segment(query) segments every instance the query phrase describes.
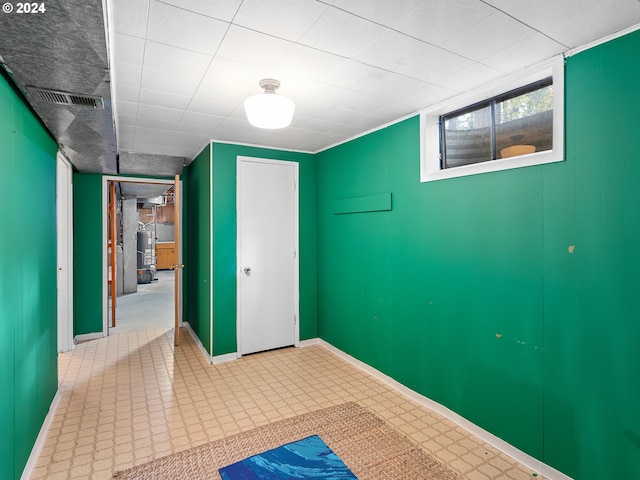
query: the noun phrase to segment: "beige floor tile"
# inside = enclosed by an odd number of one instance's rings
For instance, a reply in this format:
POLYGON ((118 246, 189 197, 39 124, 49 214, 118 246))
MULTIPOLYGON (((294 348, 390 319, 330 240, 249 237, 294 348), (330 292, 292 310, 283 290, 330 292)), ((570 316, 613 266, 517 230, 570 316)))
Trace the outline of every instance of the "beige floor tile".
POLYGON ((186 330, 181 336, 181 345, 174 350, 172 331, 165 328, 115 335, 78 345, 74 351, 59 356, 61 398, 31 480, 50 479, 70 480, 78 478, 107 479, 116 471, 268 423, 349 401, 356 401, 369 408, 438 459, 470 480, 510 479, 524 480, 532 477, 532 472, 437 414, 402 396, 381 382, 353 367, 320 346, 284 349, 247 356, 235 361, 214 365, 208 365, 186 330))

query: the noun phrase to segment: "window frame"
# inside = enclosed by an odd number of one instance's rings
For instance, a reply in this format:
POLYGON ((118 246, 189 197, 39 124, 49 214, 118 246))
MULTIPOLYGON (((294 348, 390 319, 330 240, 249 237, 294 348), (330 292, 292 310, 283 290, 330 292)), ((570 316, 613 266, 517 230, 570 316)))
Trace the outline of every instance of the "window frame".
POLYGON ((424 110, 420 115, 421 165, 421 182, 426 182, 530 166, 564 161, 564 57, 560 56, 543 63, 511 75, 484 88, 460 95, 424 110), (441 137, 440 118, 444 115, 449 115, 500 97, 508 96, 511 92, 544 80, 548 77, 552 78, 554 100, 553 105, 553 149, 524 155, 446 168, 442 168, 440 155, 441 137))

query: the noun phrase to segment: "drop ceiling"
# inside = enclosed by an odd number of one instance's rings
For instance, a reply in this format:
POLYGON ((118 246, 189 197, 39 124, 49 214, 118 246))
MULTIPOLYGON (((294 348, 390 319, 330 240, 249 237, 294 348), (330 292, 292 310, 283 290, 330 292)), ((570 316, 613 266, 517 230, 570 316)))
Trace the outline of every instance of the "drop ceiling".
MULTIPOLYGON (((109 58, 110 87, 105 104, 112 108, 117 154, 134 162, 133 172, 153 174, 155 158, 174 159, 177 170, 193 159, 209 139, 299 151, 316 152, 538 62, 640 24, 640 1, 628 0, 368 0, 104 0, 108 32, 94 20, 80 26, 82 16, 76 14, 70 25, 84 33, 91 46, 107 38, 109 58), (278 92, 293 99, 297 105, 292 126, 281 130, 260 130, 248 124, 242 104, 246 97, 262 92, 258 84, 262 78, 277 78, 282 85, 278 92)), ((20 71, 20 65, 11 65, 11 51, 21 48, 0 39, 0 54, 11 71, 20 71)), ((96 159, 93 168, 77 162, 77 168, 112 173, 120 167, 96 159)), ((49 32, 49 42, 63 41, 68 27, 49 32)), ((80 1, 58 1, 72 18, 80 1)), ((70 52, 60 62, 84 63, 70 52)), ((101 2, 94 2, 97 11, 103 12, 101 2)), ((57 88, 53 80, 45 86, 57 88)), ((65 145, 66 136, 57 139, 65 145)))

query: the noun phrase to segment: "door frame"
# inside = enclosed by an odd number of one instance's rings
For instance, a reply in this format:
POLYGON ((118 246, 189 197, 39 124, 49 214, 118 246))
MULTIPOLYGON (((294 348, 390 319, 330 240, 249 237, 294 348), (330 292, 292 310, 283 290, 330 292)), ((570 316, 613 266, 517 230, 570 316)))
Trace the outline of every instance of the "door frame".
POLYGON ((73 335, 73 209, 73 167, 59 150, 56 160, 56 187, 57 263, 57 296, 58 300, 57 321, 57 352, 67 352, 73 350, 74 346, 73 335), (65 178, 61 178, 63 172, 65 178))
POLYGON ((294 246, 295 250, 294 265, 294 290, 293 294, 295 322, 294 325, 294 346, 299 348, 300 338, 300 307, 299 303, 300 291, 299 258, 300 258, 299 239, 299 162, 263 158, 238 155, 236 163, 236 317, 237 359, 242 356, 242 327, 241 320, 242 304, 240 284, 243 273, 243 266, 240 246, 241 242, 241 229, 239 219, 242 207, 240 199, 241 183, 241 162, 259 163, 275 165, 282 165, 293 167, 294 171, 294 215, 295 219, 294 232, 294 246))
MULTIPOLYGON (((110 175, 106 175, 102 177, 102 277, 102 337, 108 336, 109 308, 108 285, 108 260, 109 256, 108 249, 108 204, 109 190, 108 186, 110 181, 121 183, 134 183, 161 184, 169 186, 175 183, 174 179, 159 179, 139 177, 126 177, 110 175)), ((180 307, 179 314, 179 324, 182 325, 182 287, 180 289, 178 298, 174 298, 174 302, 179 302, 180 307)), ((178 253, 181 264, 182 262, 182 248, 178 253)), ((182 216, 183 212, 179 212, 181 223, 183 225, 182 216)), ((182 277, 182 271, 179 276, 182 277)), ((182 231, 178 233, 182 235, 182 231)))

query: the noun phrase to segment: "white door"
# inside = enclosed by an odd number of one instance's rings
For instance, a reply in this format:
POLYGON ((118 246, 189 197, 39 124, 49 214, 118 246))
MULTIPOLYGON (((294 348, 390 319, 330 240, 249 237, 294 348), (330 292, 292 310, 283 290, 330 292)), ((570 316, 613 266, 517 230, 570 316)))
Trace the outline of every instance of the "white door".
POLYGON ((242 157, 238 157, 237 174, 237 232, 238 236, 237 255, 238 301, 238 351, 240 355, 293 345, 297 346, 299 341, 298 310, 298 190, 298 163, 242 157))
POLYGON ((73 347, 73 340, 72 263, 72 167, 59 153, 57 160, 56 179, 57 177, 56 196, 57 224, 57 307, 58 329, 58 352, 69 352, 73 347))

